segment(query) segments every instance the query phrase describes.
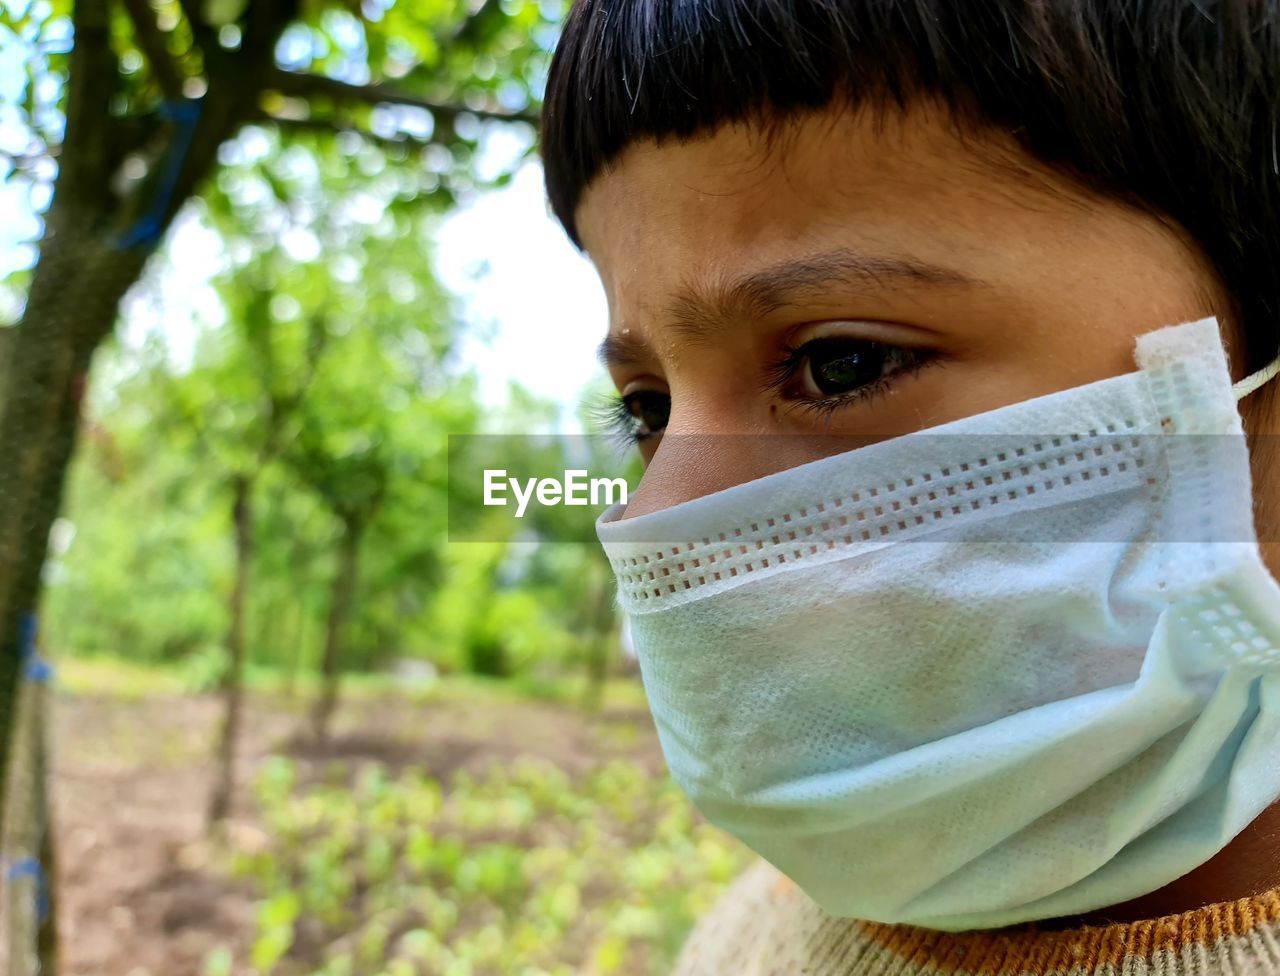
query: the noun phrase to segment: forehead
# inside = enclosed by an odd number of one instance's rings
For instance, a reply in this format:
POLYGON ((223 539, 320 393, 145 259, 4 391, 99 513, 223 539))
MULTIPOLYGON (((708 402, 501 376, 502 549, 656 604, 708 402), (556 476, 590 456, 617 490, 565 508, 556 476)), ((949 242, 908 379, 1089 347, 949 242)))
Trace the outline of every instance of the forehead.
POLYGON ((1062 282, 1064 267, 1081 277, 1155 273, 1156 280, 1185 272, 1194 249, 1185 237, 1154 218, 1084 189, 1023 153, 1010 135, 995 130, 967 133, 941 111, 923 104, 901 114, 826 110, 799 118, 771 139, 760 125, 734 124, 683 142, 634 143, 586 189, 576 215, 584 245, 602 277, 613 318, 642 314, 663 295, 694 279, 709 280, 768 265, 800 253, 849 248, 878 257, 900 256, 954 268, 971 277, 1030 287, 1062 282))
POLYGON ((685 141, 647 139, 634 143, 584 191, 578 213, 584 221, 583 238, 589 252, 628 237, 629 229, 660 224, 671 229, 697 227, 713 219, 719 237, 741 239, 811 228, 815 218, 839 219, 830 207, 836 203, 838 215, 871 214, 888 204, 911 201, 922 183, 938 194, 955 195, 977 180, 995 178, 995 168, 973 149, 965 149, 958 133, 937 112, 923 109, 906 114, 875 116, 867 112, 830 111, 799 117, 774 130, 754 123, 732 123, 685 141))

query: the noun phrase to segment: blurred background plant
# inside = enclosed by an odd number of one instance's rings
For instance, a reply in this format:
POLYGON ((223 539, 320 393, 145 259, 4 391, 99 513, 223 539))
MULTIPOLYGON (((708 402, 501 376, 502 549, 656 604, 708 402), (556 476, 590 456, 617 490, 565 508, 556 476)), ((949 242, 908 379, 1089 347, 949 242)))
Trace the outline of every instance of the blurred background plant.
MULTIPOLYGON (((693 919, 745 861, 743 851, 699 820, 665 777, 634 665, 622 651, 608 566, 595 545, 560 543, 567 513, 551 511, 522 523, 481 510, 480 494, 448 481, 450 434, 552 434, 504 441, 511 470, 547 474, 582 463, 561 433, 579 431, 604 378, 569 366, 565 287, 536 314, 532 284, 494 315, 496 285, 483 263, 512 245, 526 273, 555 277, 543 238, 510 236, 507 225, 548 233, 544 209, 520 225, 510 193, 537 194, 537 102, 565 4, 551 0, 8 0, 0 15, 0 367, 0 805, 8 869, 5 972, 139 975, 663 973, 693 919), (478 267, 458 276, 451 233, 489 200, 504 200, 482 228, 478 267), (504 354, 512 331, 536 332, 559 357, 504 354), (483 542, 450 542, 450 521, 469 514, 484 525, 483 542), (60 669, 48 708, 46 656, 60 669)), ((636 466, 597 447, 591 463, 636 466)))

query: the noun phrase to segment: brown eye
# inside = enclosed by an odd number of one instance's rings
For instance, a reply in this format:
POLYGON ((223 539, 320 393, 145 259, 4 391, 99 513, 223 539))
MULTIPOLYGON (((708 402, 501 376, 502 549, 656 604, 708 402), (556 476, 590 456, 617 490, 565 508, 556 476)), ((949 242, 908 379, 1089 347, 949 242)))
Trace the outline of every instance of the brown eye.
POLYGON ((800 344, 786 347, 785 355, 767 368, 766 387, 782 398, 828 419, 837 411, 871 399, 895 386, 901 380, 916 374, 923 368, 946 361, 936 351, 920 347, 906 347, 843 334, 819 335, 800 344))
POLYGON ((627 414, 631 437, 637 441, 642 441, 661 433, 668 423, 670 408, 670 398, 668 394, 655 391, 636 391, 621 397, 621 403, 627 414))
POLYGON ((815 396, 840 396, 877 381, 893 368, 890 355, 891 348, 878 343, 837 338, 822 338, 806 343, 797 350, 797 357, 801 360, 800 379, 809 389, 805 392, 815 396))

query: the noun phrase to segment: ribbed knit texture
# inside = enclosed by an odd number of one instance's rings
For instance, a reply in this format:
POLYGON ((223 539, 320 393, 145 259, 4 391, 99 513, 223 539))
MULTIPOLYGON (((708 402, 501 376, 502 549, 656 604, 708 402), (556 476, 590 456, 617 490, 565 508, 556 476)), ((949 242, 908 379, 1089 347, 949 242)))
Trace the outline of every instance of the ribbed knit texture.
POLYGON ((1031 925, 986 932, 947 933, 909 926, 888 925, 827 916, 792 883, 762 861, 739 878, 709 914, 700 921, 684 947, 672 976, 1131 976, 1251 976, 1280 973, 1280 889, 1171 916, 1131 923, 1042 931, 1031 925))

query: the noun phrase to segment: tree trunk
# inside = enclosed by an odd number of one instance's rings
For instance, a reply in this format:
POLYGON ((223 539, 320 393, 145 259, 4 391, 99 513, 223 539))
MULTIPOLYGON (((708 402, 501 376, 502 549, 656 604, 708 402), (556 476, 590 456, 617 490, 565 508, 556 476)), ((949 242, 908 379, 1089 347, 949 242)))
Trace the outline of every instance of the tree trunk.
POLYGON ((8 338, 0 404, 0 807, 3 811, 19 669, 19 626, 25 614, 36 611, 49 531, 59 509, 66 470, 73 451, 81 396, 93 352, 113 328, 120 300, 137 278, 176 214, 213 167, 218 147, 256 107, 257 98, 272 70, 274 45, 297 10, 297 0, 251 4, 238 52, 226 52, 213 45, 203 50, 209 85, 205 98, 183 105, 199 116, 191 132, 169 145, 166 156, 131 197, 117 198, 110 186, 118 133, 110 103, 119 86, 119 68, 111 47, 110 5, 102 0, 84 0, 71 6, 75 40, 69 59, 66 123, 54 192, 23 319, 8 338), (167 171, 177 173, 167 190, 161 191, 167 171))
POLYGON ((12 344, 17 331, 14 327, 0 327, 0 404, 4 400, 9 368, 13 357, 12 344))
POLYGON ((38 787, 37 800, 37 820, 43 825, 37 857, 44 886, 36 930, 36 955, 39 965, 39 976, 57 976, 60 966, 58 929, 59 883, 55 853, 55 827, 53 823, 50 800, 49 723, 51 706, 48 680, 37 683, 36 690, 37 713, 35 719, 35 764, 38 787))
MULTIPOLYGON (((19 624, 26 614, 36 612, 50 529, 59 510, 68 466, 77 434, 80 402, 93 352, 113 326, 120 299, 140 274, 147 253, 115 250, 84 232, 68 233, 73 222, 64 211, 50 214, 24 317, 9 338, 5 395, 0 405, 0 777, 6 769, 20 667, 19 624)), ((0 798, 6 794, 0 779, 0 798)))
POLYGON ((284 700, 291 705, 296 699, 297 681, 301 663, 304 632, 303 616, 305 612, 301 597, 297 597, 289 606, 288 661, 284 689, 284 700))
POLYGON ((288 671, 285 688, 285 700, 291 707, 298 699, 298 682, 303 669, 304 650, 311 646, 312 627, 310 614, 300 592, 289 604, 289 626, 288 630, 289 652, 288 671))
MULTIPOLYGON (((57 881, 55 866, 53 827, 50 821, 48 739, 49 684, 46 676, 34 677, 30 671, 17 696, 10 781, 14 789, 8 799, 5 829, 0 848, 5 854, 5 912, 7 939, 0 941, 0 948, 7 951, 5 972, 12 976, 56 976, 58 967, 56 899, 57 881)), ((24 659, 24 668, 35 668, 38 660, 33 649, 24 659)))
POLYGON ((49 824, 42 839, 39 858, 46 885, 44 908, 44 914, 39 923, 36 948, 40 968, 38 976, 56 976, 60 970, 59 931, 59 884, 53 825, 49 824))
POLYGON ((229 627, 227 639, 228 666, 222 680, 223 718, 216 754, 215 782, 208 811, 208 824, 211 829, 228 816, 233 796, 235 780, 234 772, 236 747, 239 739, 242 711, 245 632, 245 604, 253 550, 252 478, 239 474, 233 480, 232 517, 235 535, 236 565, 234 580, 229 599, 229 627))
POLYGON ((338 568, 332 583, 331 598, 322 663, 322 687, 312 714, 312 732, 318 742, 327 738, 331 718, 338 701, 340 670, 346 628, 352 605, 357 581, 359 548, 364 528, 363 523, 352 520, 344 520, 338 568))

